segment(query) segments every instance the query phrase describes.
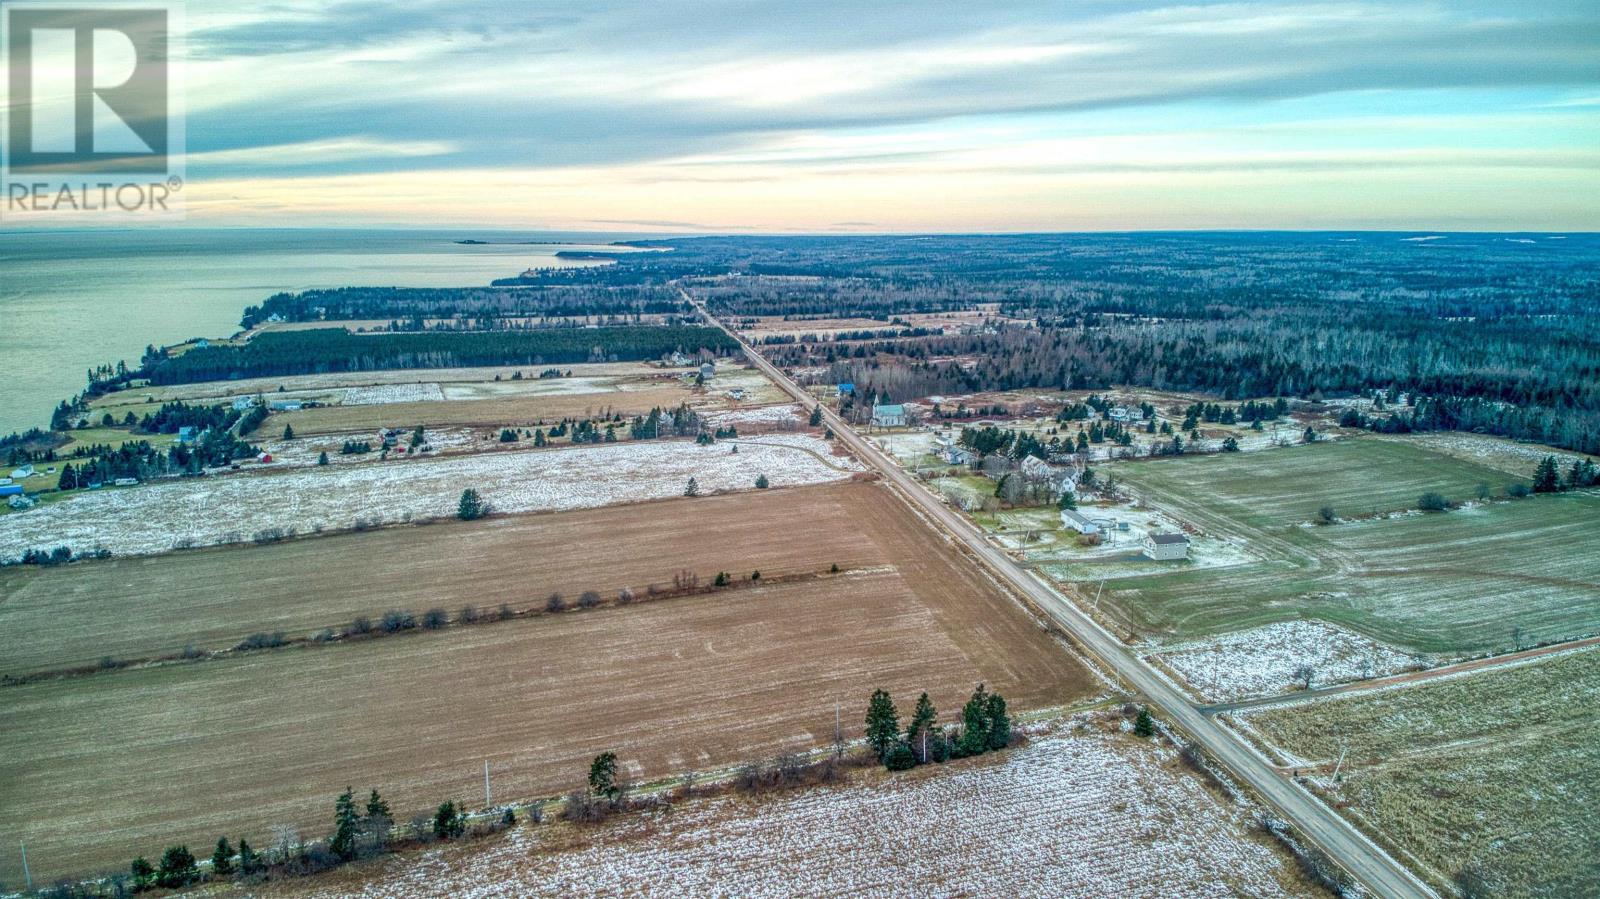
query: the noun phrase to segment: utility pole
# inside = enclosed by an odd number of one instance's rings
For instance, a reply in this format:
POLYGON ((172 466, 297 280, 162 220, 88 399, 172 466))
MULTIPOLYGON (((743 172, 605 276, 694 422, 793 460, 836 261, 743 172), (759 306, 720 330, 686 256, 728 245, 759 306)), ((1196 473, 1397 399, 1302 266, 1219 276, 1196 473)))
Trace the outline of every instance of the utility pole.
POLYGON ((484 781, 485 803, 485 808, 491 808, 492 804, 490 782, 490 776, 489 763, 486 759, 484 763, 484 781))
POLYGON ((1340 771, 1348 749, 1348 744, 1344 743, 1341 747, 1341 753, 1332 776, 1336 783, 1339 777, 1340 771))
POLYGON ((27 888, 30 892, 33 887, 27 859, 25 843, 19 843, 21 850, 21 860, 27 888))

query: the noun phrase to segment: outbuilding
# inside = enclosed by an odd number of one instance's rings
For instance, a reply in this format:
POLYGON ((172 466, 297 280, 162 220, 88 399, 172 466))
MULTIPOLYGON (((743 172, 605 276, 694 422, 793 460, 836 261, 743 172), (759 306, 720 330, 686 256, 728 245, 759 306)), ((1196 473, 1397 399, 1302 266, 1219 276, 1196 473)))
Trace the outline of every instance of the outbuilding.
POLYGON ((1143 552, 1152 560, 1165 561, 1186 559, 1190 540, 1185 534, 1152 534, 1147 536, 1144 542, 1143 552))
POLYGON ((1100 533, 1101 527, 1093 521, 1075 510, 1065 509, 1060 511, 1060 516, 1063 526, 1086 535, 1094 535, 1100 533))
POLYGON ((24 488, 20 485, 10 484, 0 485, 0 497, 11 496, 17 496, 24 495, 24 488))

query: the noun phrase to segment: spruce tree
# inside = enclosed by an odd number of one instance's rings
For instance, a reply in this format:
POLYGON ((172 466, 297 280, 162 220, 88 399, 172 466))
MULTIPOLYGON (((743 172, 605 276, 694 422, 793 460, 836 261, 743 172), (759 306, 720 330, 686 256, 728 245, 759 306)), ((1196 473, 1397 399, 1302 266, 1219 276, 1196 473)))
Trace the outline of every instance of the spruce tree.
POLYGON ((376 789, 372 789, 366 804, 366 817, 373 818, 392 819, 392 814, 389 807, 376 789))
POLYGON ((226 837, 219 837, 211 859, 213 876, 226 877, 233 873, 233 866, 232 859, 234 851, 226 837))
POLYGON ((347 788, 336 800, 335 813, 335 831, 329 842, 329 849, 339 858, 344 861, 351 861, 356 856, 356 831, 358 819, 351 789, 347 788))
POLYGON ((317 466, 326 466, 330 464, 327 452, 323 450, 319 455, 317 462, 317 466))
POLYGON ((987 749, 990 724, 988 717, 988 694, 981 682, 963 708, 963 730, 958 745, 964 755, 979 755, 987 749))
POLYGON ((463 491, 459 499, 457 515, 460 520, 469 521, 481 518, 487 513, 487 507, 475 489, 469 488, 463 491))
POLYGON ((919 762, 928 762, 925 746, 931 737, 930 731, 935 727, 937 716, 935 708, 927 693, 923 692, 919 697, 911 721, 906 730, 906 740, 919 762))
POLYGON ((699 495, 699 490, 697 482, 694 477, 690 477, 688 481, 683 495, 687 497, 695 497, 699 495))
POLYGON ((240 873, 247 876, 254 873, 261 866, 257 853, 251 848, 246 839, 241 838, 239 846, 239 864, 238 868, 240 873))
POLYGON ((813 427, 820 426, 823 420, 821 406, 819 404, 813 407, 809 420, 809 425, 813 427))
POLYGON ((282 434, 282 440, 290 440, 294 438, 294 432, 291 424, 286 424, 282 434))
POLYGON ((199 880, 199 871, 194 857, 186 847, 181 845, 167 848, 155 875, 155 885, 165 888, 177 888, 189 885, 199 880))
POLYGON ((134 892, 140 892, 148 890, 154 887, 156 874, 155 869, 147 859, 142 856, 135 859, 130 866, 130 886, 134 892))
POLYGON ((759 489, 767 489, 769 486, 769 481, 765 474, 759 474, 755 482, 755 486, 759 489))
POLYGON ((432 826, 435 836, 441 839, 449 839, 461 836, 465 831, 465 817, 453 801, 447 801, 439 806, 434 816, 432 826))
POLYGON ((1560 491, 1561 486, 1560 477, 1555 457, 1547 456, 1542 459, 1537 468, 1533 481, 1533 489, 1535 493, 1544 493, 1560 491))
POLYGON ((1136 719, 1134 726, 1134 734, 1139 737, 1146 738, 1153 736, 1155 731, 1153 719, 1147 707, 1142 707, 1136 719))
POLYGON ((1007 712, 1006 702, 1000 694, 994 692, 988 697, 986 713, 988 719, 987 748, 993 750, 1002 749, 1009 745, 1011 737, 1011 724, 1007 712))
POLYGON ((877 689, 871 696, 865 719, 867 741, 879 759, 883 759, 898 740, 899 734, 898 714, 891 697, 885 690, 877 689))

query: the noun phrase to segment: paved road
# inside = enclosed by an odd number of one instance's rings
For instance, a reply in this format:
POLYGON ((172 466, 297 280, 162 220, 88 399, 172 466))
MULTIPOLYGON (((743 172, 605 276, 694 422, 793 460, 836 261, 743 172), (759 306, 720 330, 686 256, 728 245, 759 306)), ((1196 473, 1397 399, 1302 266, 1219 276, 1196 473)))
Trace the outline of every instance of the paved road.
MULTIPOLYGON (((1018 566, 1010 557, 989 542, 972 524, 913 481, 901 468, 824 406, 822 419, 862 461, 877 470, 901 498, 943 528, 1046 614, 1201 746, 1212 759, 1256 792, 1303 836, 1333 858, 1376 895, 1398 899, 1437 895, 1337 814, 1279 772, 1237 734, 1208 717, 1122 643, 1040 579, 1018 566)), ((819 403, 685 291, 679 291, 712 323, 740 342, 751 362, 808 410, 819 403)))

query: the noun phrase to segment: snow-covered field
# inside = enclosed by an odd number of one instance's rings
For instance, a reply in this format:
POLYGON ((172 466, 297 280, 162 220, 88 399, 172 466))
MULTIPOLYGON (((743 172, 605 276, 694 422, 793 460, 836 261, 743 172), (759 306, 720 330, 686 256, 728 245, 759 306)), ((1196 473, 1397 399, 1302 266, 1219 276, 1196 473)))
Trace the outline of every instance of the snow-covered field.
MULTIPOLYGON (((326 452, 331 465, 341 465, 379 461, 379 451, 362 454, 343 455, 338 451, 346 440, 365 441, 376 447, 381 446, 381 437, 376 431, 369 431, 311 437, 298 437, 287 441, 279 439, 257 441, 257 445, 274 458, 273 463, 258 468, 315 465, 321 453, 326 452)), ((431 429, 425 432, 427 451, 438 453, 453 453, 499 445, 493 432, 481 434, 469 428, 452 427, 431 429)))
POLYGON ((1320 621, 1302 620, 1280 623, 1161 648, 1148 656, 1163 662, 1189 682, 1203 699, 1220 702, 1285 692, 1297 686, 1295 672, 1303 665, 1313 670, 1312 687, 1388 675, 1427 664, 1427 659, 1406 654, 1359 634, 1320 621))
POLYGON ((1408 435, 1403 438, 1404 442, 1422 446, 1457 458, 1478 462, 1501 471, 1521 476, 1530 481, 1537 465, 1545 456, 1556 456, 1563 473, 1575 458, 1583 458, 1569 452, 1538 444, 1521 443, 1507 439, 1483 435, 1457 432, 1437 432, 1408 435))
POLYGON ((799 425, 804 421, 799 404, 782 404, 778 405, 739 409, 712 413, 704 416, 707 422, 714 427, 732 425, 736 427, 747 426, 776 426, 799 425))
POLYGON ((504 897, 534 895, 676 895, 756 897, 894 895, 945 896, 1001 895, 1067 897, 1270 897, 1295 895, 1286 858, 1249 831, 1249 809, 1220 800, 1180 767, 1171 750, 1094 729, 1069 736, 1065 729, 1012 752, 1005 761, 900 775, 875 784, 806 790, 756 803, 737 798, 704 799, 598 828, 575 849, 542 848, 549 827, 521 827, 492 845, 440 848, 375 865, 363 888, 346 882, 309 895, 504 897))
POLYGON ((445 397, 440 385, 434 381, 425 383, 391 384, 346 388, 343 405, 365 405, 433 401, 443 401, 445 397))
POLYGON ((701 492, 752 489, 757 476, 765 474, 774 488, 843 480, 862 468, 852 460, 830 456, 833 446, 818 438, 792 433, 741 444, 738 454, 725 442, 702 447, 685 441, 614 444, 561 450, 500 452, 271 473, 240 473, 91 493, 0 519, 0 558, 17 558, 27 549, 67 545, 82 553, 101 546, 116 554, 156 554, 178 546, 240 542, 269 527, 307 531, 453 515, 462 489, 473 487, 499 512, 523 512, 585 508, 683 495, 688 478, 694 477, 701 492))

